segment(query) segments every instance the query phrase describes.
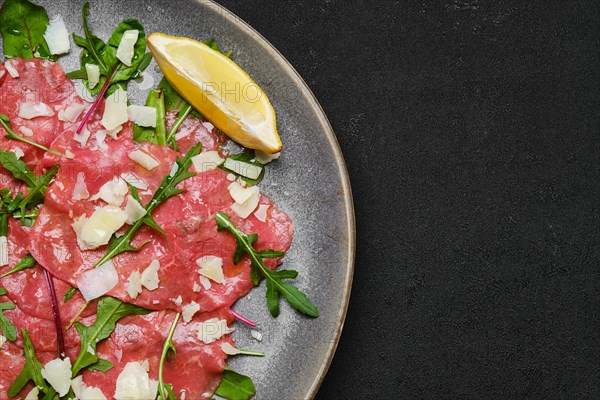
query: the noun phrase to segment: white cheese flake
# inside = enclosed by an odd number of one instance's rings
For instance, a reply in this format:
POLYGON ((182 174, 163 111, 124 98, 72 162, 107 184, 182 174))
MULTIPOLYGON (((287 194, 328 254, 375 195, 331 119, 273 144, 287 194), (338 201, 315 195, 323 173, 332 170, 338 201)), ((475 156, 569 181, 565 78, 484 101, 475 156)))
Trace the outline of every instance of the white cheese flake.
POLYGON ((127 288, 127 292, 131 298, 136 299, 138 296, 142 291, 141 277, 139 271, 132 272, 129 278, 127 288))
POLYGON ((93 249, 108 244, 111 236, 125 224, 127 217, 125 213, 119 208, 113 205, 109 205, 102 207, 97 207, 93 214, 87 219, 81 227, 80 233, 78 237, 85 245, 86 249, 93 249))
POLYGON ((138 189, 142 190, 146 190, 148 189, 148 185, 145 181, 134 174, 132 173, 122 173, 121 176, 125 181, 133 186, 138 189))
POLYGON ((251 336, 256 340, 260 342, 262 341, 263 337, 262 333, 256 330, 251 330, 251 336))
POLYGON ((270 206, 271 205, 265 204, 260 204, 258 208, 255 212, 254 215, 258 220, 262 222, 266 222, 267 216, 267 212, 270 206))
POLYGON ((127 66, 131 66, 134 55, 134 48, 139 36, 139 30, 128 30, 124 32, 116 53, 117 58, 127 66))
POLYGON ((94 387, 85 387, 79 396, 79 400, 107 400, 106 396, 103 393, 100 388, 94 387))
POLYGON ((210 290, 212 286, 212 285, 211 281, 207 278, 203 276, 200 276, 200 282, 202 286, 205 290, 210 290))
POLYGON ((224 342, 221 344, 221 348, 224 353, 231 356, 239 355, 241 352, 241 351, 233 346, 229 343, 228 342, 224 342))
POLYGON ((105 108, 101 123, 107 130, 111 131, 128 121, 127 106, 127 92, 120 87, 105 100, 105 108))
POLYGON ((196 282, 194 282, 193 288, 193 292, 198 293, 201 291, 202 287, 196 282))
POLYGON ((89 88, 92 89, 99 83, 100 75, 100 73, 99 66, 94 64, 87 63, 85 66, 86 71, 87 75, 89 88))
POLYGON ((112 261, 109 261, 95 268, 82 273, 76 280, 77 286, 86 301, 90 301, 100 297, 112 290, 119 282, 119 277, 112 261))
POLYGON ((136 105, 132 105, 128 107, 128 116, 129 120, 140 126, 156 128, 157 111, 155 107, 143 106, 136 105))
POLYGON ((225 335, 233 332, 235 328, 228 328, 226 320, 220 320, 216 318, 208 320, 204 322, 199 323, 197 327, 197 331, 198 339, 206 344, 210 344, 218 340, 225 335))
POLYGON ((0 266, 4 266, 8 265, 9 261, 8 256, 9 251, 8 246, 8 241, 6 236, 0 236, 0 266))
POLYGON ((73 191, 72 200, 75 201, 84 200, 89 198, 90 194, 89 194, 85 180, 85 176, 83 172, 79 172, 77 175, 76 180, 73 191))
POLYGON ((51 107, 45 103, 41 102, 31 103, 25 102, 20 104, 19 109, 18 116, 24 119, 30 120, 35 118, 42 117, 51 117, 55 115, 55 113, 51 107))
POLYGON ((200 305, 198 304, 194 301, 192 301, 192 302, 184 306, 183 305, 182 312, 183 320, 186 324, 190 322, 195 314, 199 311, 200 311, 200 305))
POLYGON ((25 398, 25 400, 38 400, 39 393, 39 389, 35 386, 29 391, 25 398))
POLYGON ((141 284, 147 289, 151 291, 156 290, 159 286, 160 280, 158 276, 158 272, 160 268, 160 263, 158 260, 154 259, 145 270, 141 273, 141 284))
POLYGON ((63 19, 61 15, 57 15, 50 20, 48 25, 44 34, 44 39, 45 39, 51 54, 57 55, 69 53, 70 48, 70 36, 67 30, 63 19))
POLYGON ((19 130, 24 136, 30 137, 28 136, 33 136, 33 130, 25 126, 21 126, 20 125, 19 130))
POLYGON ((195 261, 200 268, 198 271, 199 274, 216 282, 221 284, 225 284, 225 279, 222 267, 223 266, 223 262, 222 258, 214 256, 205 256, 195 261))
POLYGON ((58 112, 58 119, 65 122, 74 122, 78 119, 81 114, 85 110, 85 106, 83 104, 75 103, 68 106, 64 109, 58 112))
POLYGON ((119 375, 116 382, 116 389, 113 397, 118 400, 125 399, 154 399, 157 392, 157 382, 149 378, 148 372, 140 362, 128 362, 119 375))
POLYGON ((196 172, 200 173, 216 169, 220 165, 224 162, 224 159, 220 157, 218 151, 213 150, 205 152, 193 157, 192 160, 196 172))
POLYGON ((71 363, 68 357, 63 360, 59 358, 52 360, 45 364, 41 372, 41 374, 46 381, 52 386, 61 397, 66 395, 69 391, 71 384, 71 363))
POLYGON ((125 196, 128 192, 128 187, 126 182, 122 178, 118 177, 115 177, 110 180, 101 186, 97 194, 90 199, 93 201, 100 199, 107 203, 115 206, 119 206, 124 202, 125 196))
POLYGON ((71 380, 71 387, 77 399, 80 399, 82 393, 85 386, 83 382, 83 377, 80 375, 71 380))
POLYGON ((235 160, 231 158, 227 158, 224 163, 224 167, 240 175, 253 180, 259 178, 262 172, 263 168, 257 165, 256 165, 238 160, 235 160))
POLYGON ((182 306, 181 305, 183 301, 181 294, 176 298, 169 299, 172 301, 172 302, 178 306, 182 306))
POLYGON ((237 182, 234 182, 229 185, 228 189, 231 196, 235 202, 230 208, 239 216, 245 220, 257 207, 260 200, 260 189, 256 186, 245 188, 237 182))
POLYGON ((76 132, 73 136, 73 140, 79 143, 82 148, 87 146, 87 143, 91 135, 91 133, 87 127, 88 126, 84 126, 80 134, 76 134, 76 132))
POLYGON ((7 339, 5 336, 1 335, 0 336, 0 348, 2 348, 5 343, 6 343, 7 339))
POLYGON ((134 198, 130 195, 127 196, 127 201, 125 209, 125 213, 127 217, 126 224, 132 225, 140 219, 144 217, 147 212, 145 208, 134 198))
POLYGON ((150 154, 142 150, 137 150, 132 151, 127 155, 131 160, 135 162, 149 171, 153 170, 161 164, 159 160, 158 160, 150 154))
POLYGON ((279 159, 281 152, 273 154, 266 153, 259 150, 255 150, 255 156, 257 161, 264 165, 269 163, 273 161, 274 160, 279 159))
POLYGON ((64 153, 66 158, 69 159, 74 159, 75 155, 69 150, 67 149, 66 148, 64 153))
POLYGON ((23 150, 19 147, 15 147, 13 150, 16 157, 18 159, 22 158, 24 155, 24 154, 23 150))
POLYGON ((9 74, 13 79, 21 77, 18 71, 14 65, 13 64, 14 61, 10 60, 9 60, 5 62, 5 67, 9 74))

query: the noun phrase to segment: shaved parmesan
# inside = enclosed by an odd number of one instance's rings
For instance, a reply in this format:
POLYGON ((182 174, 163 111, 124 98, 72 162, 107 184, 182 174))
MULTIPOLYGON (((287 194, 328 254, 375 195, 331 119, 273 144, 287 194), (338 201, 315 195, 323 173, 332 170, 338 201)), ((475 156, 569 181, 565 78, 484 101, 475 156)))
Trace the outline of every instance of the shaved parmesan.
POLYGON ((267 204, 261 204, 258 208, 254 214, 254 215, 258 220, 262 222, 266 222, 267 216, 267 212, 270 206, 267 204))
POLYGON ((70 49, 70 45, 69 34, 67 30, 62 16, 58 15, 49 21, 44 37, 48 46, 50 53, 55 55, 68 53, 70 49))
POLYGON ((22 158, 24 155, 24 154, 23 150, 19 147, 15 147, 14 150, 13 150, 16 157, 18 159, 22 158))
POLYGON ((120 87, 105 100, 105 108, 101 123, 107 130, 111 131, 128 121, 127 106, 127 92, 120 87))
POLYGON ((134 54, 134 47, 138 39, 139 34, 139 30, 128 30, 124 32, 116 53, 117 58, 127 66, 131 66, 134 54))
POLYGON ((256 209, 260 200, 260 190, 256 186, 245 188, 237 182, 233 182, 228 188, 231 196, 235 202, 230 208, 239 216, 245 219, 256 209))
POLYGON ((138 362, 128 362, 119 375, 116 382, 116 390, 113 397, 118 400, 125 399, 154 399, 156 396, 158 383, 155 381, 150 379, 147 370, 138 362))
POLYGON ((77 175, 76 182, 74 186, 72 198, 73 201, 83 200, 89 198, 89 193, 85 181, 85 176, 83 172, 79 172, 77 175))
POLYGON ((7 237, 5 236, 0 236, 0 266, 4 266, 9 264, 8 256, 8 244, 7 237))
POLYGON ((241 351, 233 346, 229 343, 228 342, 224 342, 221 344, 221 348, 224 353, 231 356, 239 355, 241 352, 241 351))
POLYGON ((100 75, 100 73, 99 66, 94 64, 89 64, 89 63, 85 65, 85 67, 87 75, 89 88, 92 89, 99 83, 100 75))
POLYGON ((95 268, 87 271, 79 276, 76 281, 78 287, 86 301, 90 301, 100 297, 112 290, 119 282, 119 277, 112 261, 109 261, 95 268))
POLYGON ((71 363, 68 357, 63 360, 59 358, 52 360, 45 364, 41 372, 41 374, 56 391, 61 397, 66 395, 69 391, 71 384, 71 363))
POLYGON ((158 270, 160 269, 160 265, 159 261, 155 259, 150 264, 143 272, 141 275, 141 285, 147 289, 151 291, 157 289, 159 285, 160 281, 158 275, 158 270))
POLYGON ((224 167, 227 169, 247 178, 252 179, 257 179, 261 175, 263 168, 259 166, 249 163, 237 160, 230 158, 225 159, 224 167))
POLYGON ((24 119, 30 120, 39 117, 50 117, 55 115, 55 114, 51 107, 46 104, 41 102, 35 103, 21 103, 19 107, 19 111, 18 116, 24 119))
POLYGON ((127 292, 131 298, 136 299, 138 295, 142 292, 142 289, 140 273, 136 271, 132 273, 131 274, 129 278, 127 288, 127 292))
POLYGON ((142 106, 136 105, 132 105, 128 107, 128 116, 129 120, 140 126, 147 127, 156 127, 157 111, 155 107, 142 106))
POLYGON ((29 391, 25 398, 25 400, 38 400, 39 390, 37 387, 38 386, 35 386, 29 391))
POLYGON ((100 388, 94 387, 86 387, 81 393, 80 397, 79 395, 79 400, 107 400, 107 399, 103 393, 100 388))
POLYGON ((19 130, 24 136, 31 136, 33 135, 33 131, 29 128, 25 126, 21 126, 20 125, 19 130))
POLYGON ((212 286, 212 285, 209 279, 203 276, 200 276, 200 282, 202 286, 205 290, 210 290, 212 286))
POLYGON ((84 242, 88 249, 96 248, 107 244, 114 233, 123 226, 127 218, 126 214, 119 208, 112 205, 102 207, 98 207, 94 212, 84 223, 81 227, 79 238, 84 242))
POLYGON ((194 282, 193 288, 193 292, 198 293, 201 291, 201 286, 197 284, 199 283, 194 282))
POLYGON ((200 173, 216 169, 220 165, 224 162, 224 159, 220 157, 218 151, 213 150, 204 152, 192 158, 192 160, 195 170, 200 173))
POLYGON ((13 60, 9 60, 5 63, 5 67, 9 74, 13 79, 16 78, 17 78, 21 75, 19 73, 13 64, 13 60))
POLYGON ((260 342, 262 341, 263 337, 262 333, 258 331, 254 330, 251 330, 251 336, 256 340, 260 342))
POLYGON ((159 161, 151 155, 142 150, 134 150, 127 155, 133 161, 150 171, 154 169, 160 165, 160 161, 159 161))
POLYGON ((84 126, 80 134, 74 134, 73 136, 73 140, 79 143, 81 147, 86 147, 88 141, 91 134, 91 133, 87 127, 88 126, 84 126))
POLYGON ((2 348, 5 343, 6 343, 7 339, 5 336, 1 335, 0 336, 0 348, 2 348))
POLYGON ((222 258, 214 256, 205 256, 200 259, 196 260, 197 265, 201 268, 198 271, 199 274, 216 282, 221 284, 225 284, 225 279, 222 267, 223 263, 222 258))
POLYGON ((81 114, 85 109, 85 105, 76 103, 67 107, 63 110, 59 110, 58 116, 59 120, 67 122, 74 122, 78 119, 81 114))
POLYGON ((229 192, 234 201, 239 204, 243 204, 251 198, 255 194, 260 193, 259 188, 255 186, 247 188, 242 187, 238 182, 232 182, 228 187, 229 192))
POLYGON ((183 302, 182 297, 180 294, 177 298, 171 299, 169 300, 174 301, 172 302, 178 306, 181 306, 182 302, 183 302))
POLYGON ((200 307, 196 302, 192 301, 192 302, 186 305, 182 308, 182 314, 184 323, 189 323, 197 312, 200 311, 200 307))
POLYGON ((277 153, 273 154, 266 153, 259 150, 255 150, 255 156, 257 161, 264 165, 269 163, 274 160, 279 159, 281 153, 277 153))
POLYGON ((70 151, 71 150, 65 149, 65 157, 68 159, 74 159, 75 155, 70 151))
POLYGON ((82 393, 85 386, 83 382, 83 377, 80 375, 71 380, 71 387, 73 391, 73 392, 78 400, 81 396, 81 392, 82 393))
POLYGON ((126 222, 127 224, 132 225, 140 219, 144 217, 147 212, 145 208, 141 206, 141 204, 134 198, 129 194, 127 198, 127 203, 125 209, 125 213, 127 217, 126 222))
POLYGON ((126 182, 138 189, 143 190, 147 190, 148 186, 146 182, 132 173, 122 173, 121 176, 126 182))
MULTIPOLYGON (((127 184, 123 179, 119 177, 115 177, 101 186, 98 193, 91 198, 92 202, 93 201, 100 199, 111 205, 119 206, 123 203, 125 196, 128 192, 128 188, 127 184)), ((127 211, 124 212, 127 214, 127 211)))
POLYGON ((198 324, 197 331, 198 339, 206 344, 210 344, 218 340, 225 335, 233 332, 235 328, 228 328, 226 320, 221 320, 214 318, 198 324))

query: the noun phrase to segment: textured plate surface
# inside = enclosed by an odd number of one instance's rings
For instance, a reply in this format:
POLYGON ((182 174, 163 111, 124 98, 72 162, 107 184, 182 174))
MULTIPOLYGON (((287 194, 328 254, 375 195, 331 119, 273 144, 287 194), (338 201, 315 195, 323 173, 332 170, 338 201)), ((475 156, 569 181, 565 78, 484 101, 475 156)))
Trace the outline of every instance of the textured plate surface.
MULTIPOLYGON (((253 77, 269 96, 277 112, 278 126, 285 149, 280 160, 269 165, 261 190, 273 198, 279 208, 289 213, 294 222, 295 231, 293 244, 285 259, 284 267, 296 269, 301 273, 296 283, 320 309, 321 317, 314 320, 300 316, 283 301, 281 316, 276 319, 271 318, 266 308, 264 284, 237 303, 236 310, 258 322, 263 338, 262 343, 252 339, 248 328, 238 323, 235 338, 241 348, 266 352, 265 358, 239 357, 230 361, 232 368, 253 378, 257 388, 257 399, 282 399, 291 400, 313 398, 325 374, 337 345, 346 311, 353 273, 355 232, 351 193, 344 161, 332 130, 322 110, 305 83, 281 55, 261 36, 237 17, 213 2, 185 0, 176 1, 133 1, 105 0, 91 2, 90 24, 94 33, 106 40, 118 22, 126 18, 138 18, 148 33, 156 31, 204 40, 215 38, 224 50, 232 50, 234 59, 253 77)), ((81 15, 83 1, 45 0, 37 2, 46 8, 51 17, 57 14, 62 15, 69 30, 82 34, 81 15)), ((153 61, 144 80, 130 84, 129 90, 131 101, 142 105, 147 89, 157 84, 162 75, 153 61)), ((71 53, 60 61, 66 71, 77 69, 80 50, 73 45, 71 53)))

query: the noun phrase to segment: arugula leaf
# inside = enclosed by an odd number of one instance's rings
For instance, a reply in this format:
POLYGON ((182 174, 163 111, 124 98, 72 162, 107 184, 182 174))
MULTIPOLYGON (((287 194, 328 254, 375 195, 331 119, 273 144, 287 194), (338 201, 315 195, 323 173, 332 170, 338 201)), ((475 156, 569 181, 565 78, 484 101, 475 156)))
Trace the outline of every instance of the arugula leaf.
POLYGON ((165 111, 165 105, 163 92, 159 90, 151 90, 148 95, 146 103, 146 106, 155 108, 157 112, 156 124, 156 128, 144 127, 134 124, 133 129, 133 137, 135 141, 143 141, 163 145, 167 145, 165 119, 166 118, 165 111))
POLYGON ((0 274, 0 279, 1 279, 14 273, 34 267, 36 264, 36 260, 29 254, 27 254, 14 266, 8 271, 1 275, 0 274))
MULTIPOLYGON (((315 318, 319 316, 318 310, 311 302, 306 295, 294 286, 283 281, 283 279, 288 279, 292 276, 296 277, 298 273, 286 270, 280 271, 269 270, 264 263, 263 258, 253 247, 253 243, 258 239, 258 235, 249 235, 244 233, 237 228, 226 214, 222 212, 217 212, 215 216, 219 231, 226 229, 232 233, 236 239, 237 247, 234 256, 234 263, 238 263, 241 258, 240 254, 247 254, 251 261, 251 278, 255 286, 259 284, 260 274, 267 280, 267 301, 270 312, 276 318, 279 313, 279 295, 283 296, 290 305, 300 312, 308 316, 315 318)), ((269 250, 270 251, 261 253, 271 256, 278 256, 282 253, 269 250)))
POLYGON ((8 397, 16 397, 22 389, 31 381, 33 381, 40 391, 46 394, 45 399, 47 398, 52 399, 56 394, 55 390, 45 381, 41 373, 43 367, 36 357, 34 348, 26 329, 21 329, 21 334, 23 339, 25 358, 25 364, 22 370, 10 387, 8 391, 8 397))
POLYGON ((256 394, 256 390, 251 378, 238 373, 226 367, 222 380, 218 388, 216 389, 215 394, 230 400, 249 400, 256 394))
MULTIPOLYGON (((192 158, 201 152, 201 142, 191 148, 182 159, 176 158, 177 169, 174 174, 170 174, 164 177, 161 184, 151 199, 144 207, 147 213, 144 217, 131 226, 125 234, 119 237, 113 236, 109 242, 107 252, 95 265, 96 266, 103 264, 117 255, 129 251, 138 251, 139 249, 132 246, 131 242, 135 234, 144 224, 164 235, 165 234, 152 218, 151 214, 156 208, 161 203, 185 190, 176 188, 177 184, 197 174, 187 171, 192 163, 192 158)), ((130 185, 130 189, 133 197, 139 202, 140 200, 136 189, 130 185)))
POLYGON ((3 311, 8 310, 12 310, 16 308, 15 304, 8 302, 0 303, 0 330, 5 337, 10 341, 15 341, 17 337, 17 332, 16 328, 12 322, 5 316, 4 317, 3 311))
POLYGON ((12 173, 15 178, 24 182, 29 186, 34 186, 37 181, 37 177, 29 168, 23 161, 19 160, 13 152, 8 151, 4 150, 0 150, 0 162, 5 169, 12 173))
POLYGON ((106 372, 113 368, 114 364, 111 362, 105 359, 99 359, 97 362, 89 366, 88 369, 90 371, 95 371, 106 372))
POLYGON ((225 161, 218 167, 226 172, 231 173, 244 180, 248 186, 255 186, 259 184, 263 179, 265 174, 265 169, 263 165, 257 161, 255 156, 253 152, 245 152, 228 156, 226 159, 230 159, 252 165, 260 169, 260 173, 258 177, 254 179, 249 178, 244 175, 240 174, 239 171, 232 170, 225 167, 225 161))
MULTIPOLYGON (((92 325, 88 327, 78 322, 75 323, 76 329, 80 337, 80 353, 72 366, 72 376, 75 377, 84 368, 96 365, 100 360, 96 351, 96 347, 99 342, 109 337, 114 330, 118 321, 124 317, 132 315, 145 315, 152 311, 131 304, 125 303, 117 299, 110 297, 103 297, 98 301, 96 322, 92 325), (92 350, 93 354, 89 352, 92 350)), ((102 360, 100 367, 105 369, 106 362, 102 360)))
POLYGON ((11 129, 10 118, 4 114, 0 114, 0 124, 8 134, 4 137, 7 139, 11 139, 20 141, 41 149, 45 151, 58 156, 62 156, 63 155, 59 152, 51 149, 38 143, 32 141, 21 136, 16 133, 11 129))
POLYGON ((64 296, 63 303, 66 303, 74 296, 78 289, 74 287, 70 287, 67 291, 64 296))
POLYGON ((26 218, 26 210, 32 209, 39 204, 43 203, 45 193, 49 184, 54 177, 58 171, 58 164, 48 170, 45 174, 37 179, 37 183, 33 186, 29 188, 29 193, 19 202, 18 207, 21 211, 20 216, 22 218, 26 218))
POLYGON ((0 10, 0 32, 3 38, 3 42, 4 54, 6 58, 13 58, 18 57, 26 59, 37 58, 46 58, 54 61, 57 58, 51 54, 44 37, 45 32, 49 24, 49 19, 46 10, 41 6, 34 4, 27 0, 6 0, 0 10))
POLYGON ((176 355, 176 349, 172 340, 177 324, 180 318, 181 314, 177 313, 167 336, 164 343, 160 360, 158 377, 159 381, 158 386, 158 395, 163 400, 176 400, 177 398, 176 394, 174 393, 172 384, 165 384, 163 377, 163 369, 165 360, 170 360, 171 357, 176 355))

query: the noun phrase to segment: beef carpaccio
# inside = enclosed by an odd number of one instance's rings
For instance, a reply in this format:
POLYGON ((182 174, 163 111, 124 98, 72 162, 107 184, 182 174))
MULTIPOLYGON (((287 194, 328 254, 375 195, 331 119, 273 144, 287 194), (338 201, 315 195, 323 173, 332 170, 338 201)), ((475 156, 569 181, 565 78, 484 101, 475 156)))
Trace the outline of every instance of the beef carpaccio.
MULTIPOLYGON (((60 154, 56 155, 23 142, 0 138, 0 149, 14 154, 39 176, 58 164, 58 171, 48 186, 32 226, 23 226, 17 218, 10 218, 6 243, 8 260, 0 269, 2 275, 29 254, 38 263, 0 279, 0 286, 8 292, 0 298, 0 303, 16 306, 2 312, 19 330, 15 341, 0 337, 0 398, 9 398, 9 389, 26 365, 22 328, 28 333, 37 358, 42 365, 65 356, 74 368, 84 350, 113 366, 105 371, 87 368, 73 380, 68 389, 76 398, 155 398, 162 351, 176 317, 181 318, 171 335, 177 354, 165 363, 162 379, 170 384, 177 398, 209 399, 219 385, 228 355, 223 349, 223 343, 235 346, 231 337, 233 318, 230 307, 252 288, 250 260, 246 256, 234 265, 236 239, 226 231, 218 231, 214 215, 220 211, 226 213, 241 231, 259 235, 254 247, 258 251, 272 249, 286 251, 291 244, 292 222, 262 193, 255 211, 243 217, 236 213, 230 188, 235 182, 239 191, 247 189, 237 177, 219 168, 200 168, 195 161, 190 170, 197 173, 177 185, 183 191, 161 203, 152 213, 152 218, 162 231, 143 225, 130 243, 140 250, 123 252, 100 266, 95 265, 107 251, 107 243, 83 238, 87 224, 98 223, 93 229, 101 230, 112 224, 111 215, 118 214, 133 218, 128 212, 134 206, 147 203, 159 188, 164 177, 174 173, 174 162, 197 143, 202 143, 202 152, 213 152, 224 158, 223 139, 213 126, 193 116, 188 117, 180 128, 178 152, 167 146, 133 140, 132 122, 124 123, 119 130, 107 131, 102 122, 104 103, 93 112, 82 133, 75 132, 92 104, 82 99, 57 63, 43 59, 10 59, 11 75, 1 66, 0 113, 8 117, 13 131, 60 154), (100 317, 98 298, 84 298, 90 291, 89 277, 101 280, 103 275, 88 275, 101 269, 116 271, 116 282, 102 295, 146 310, 117 320, 114 330, 94 348, 82 349, 80 328, 92 326, 100 317), (54 313, 56 305, 60 311, 66 354, 60 354, 54 313), (53 307, 47 276, 53 280, 57 304, 53 307), (71 320, 77 320, 77 328, 65 329, 71 320), (134 204, 133 187, 137 189, 140 201, 134 204), (154 163, 150 169, 147 163, 148 158, 154 163)), ((28 188, 7 170, 0 168, 0 185, 12 193, 27 192, 28 188)), ((29 380, 13 397, 35 396, 34 380, 29 380)), ((123 235, 136 219, 117 226, 115 237, 123 235)), ((274 269, 281 260, 272 257, 264 263, 274 269)), ((168 113, 167 127, 175 122, 174 113, 168 113)), ((51 384, 54 378, 44 376, 51 384)))

